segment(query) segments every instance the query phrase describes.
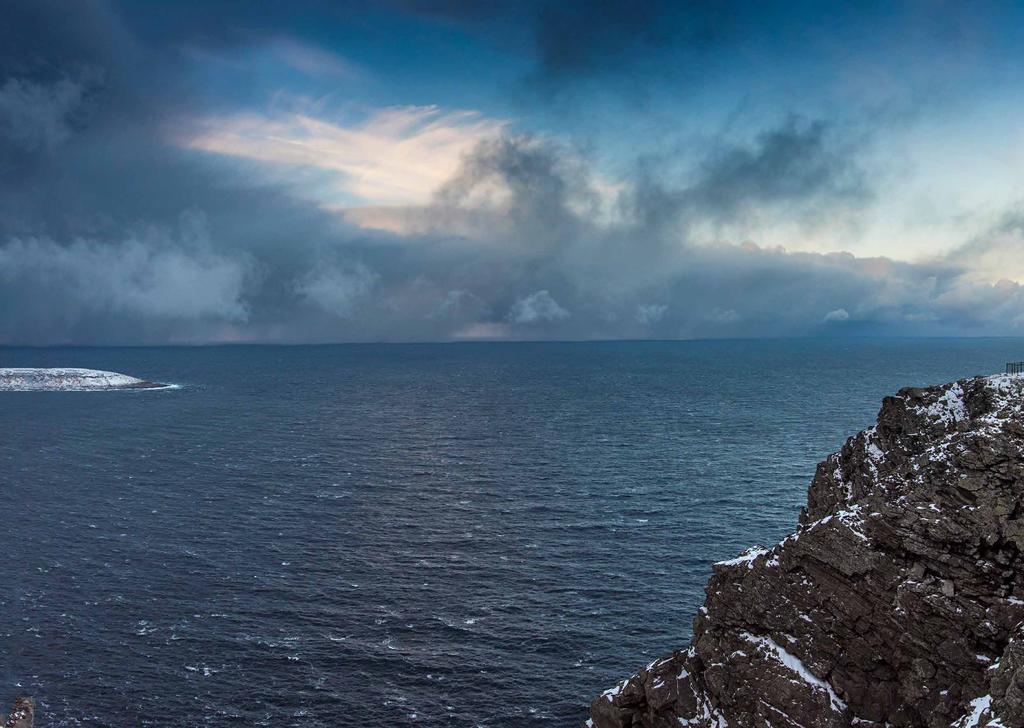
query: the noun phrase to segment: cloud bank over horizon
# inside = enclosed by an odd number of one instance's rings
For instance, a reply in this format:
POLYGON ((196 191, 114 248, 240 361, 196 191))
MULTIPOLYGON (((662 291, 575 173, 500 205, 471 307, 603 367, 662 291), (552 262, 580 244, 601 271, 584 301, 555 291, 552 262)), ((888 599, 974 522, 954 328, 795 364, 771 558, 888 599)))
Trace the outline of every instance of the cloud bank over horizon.
MULTIPOLYGON (((865 125, 859 117, 778 102, 777 113, 732 116, 680 134, 671 123, 618 148, 561 110, 567 98, 633 133, 659 115, 658 101, 644 101, 632 111, 610 107, 601 85, 617 100, 624 70, 643 75, 647 95, 678 79, 651 79, 649 65, 680 48, 706 60, 751 40, 742 14, 678 13, 655 2, 627 23, 615 9, 566 16, 565 6, 542 3, 496 13, 520 29, 498 38, 491 19, 423 3, 392 3, 385 18, 360 19, 362 24, 422 24, 408 42, 442 36, 449 50, 469 46, 491 73, 521 79, 496 103, 473 68, 425 54, 419 82, 406 89, 381 55, 346 39, 355 6, 309 4, 312 30, 214 2, 195 18, 167 3, 153 3, 150 17, 129 6, 92 1, 75 4, 14 2, 8 27, 0 33, 0 262, 0 344, 112 344, 733 337, 829 335, 1024 335, 1024 211, 1011 189, 970 214, 941 209, 947 191, 908 174, 888 151, 912 131, 926 104, 894 120, 865 125), (615 65, 564 30, 567 23, 586 21, 608 43, 615 65), (465 98, 443 99, 459 71, 464 73, 465 98), (448 87, 431 89, 434 78, 447 72, 448 87)), ((743 104, 722 101, 723 114, 743 104)))

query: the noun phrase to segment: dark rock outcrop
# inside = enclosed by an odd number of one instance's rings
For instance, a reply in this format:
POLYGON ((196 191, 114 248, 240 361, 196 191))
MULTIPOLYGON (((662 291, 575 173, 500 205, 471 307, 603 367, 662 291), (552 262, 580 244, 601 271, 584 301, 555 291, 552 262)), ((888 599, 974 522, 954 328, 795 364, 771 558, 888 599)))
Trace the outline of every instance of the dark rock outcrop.
POLYGON ((0 715, 0 728, 32 728, 34 719, 34 709, 35 705, 33 699, 26 697, 19 697, 14 702, 12 713, 6 716, 0 715))
POLYGON ((810 728, 849 726, 1024 726, 1024 439, 1024 375, 972 378, 937 387, 907 389, 885 399, 875 426, 853 437, 817 468, 796 532, 771 548, 751 548, 735 559, 715 564, 705 603, 695 619, 692 646, 659 659, 593 701, 589 724, 599 728, 690 726, 803 726, 810 728))

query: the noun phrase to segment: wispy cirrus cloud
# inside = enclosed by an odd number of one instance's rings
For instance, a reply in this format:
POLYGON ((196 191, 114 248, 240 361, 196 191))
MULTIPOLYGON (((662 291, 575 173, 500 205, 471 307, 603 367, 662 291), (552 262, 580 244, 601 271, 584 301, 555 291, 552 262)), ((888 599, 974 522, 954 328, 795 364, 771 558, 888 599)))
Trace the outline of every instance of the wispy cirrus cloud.
POLYGON ((404 106, 379 109, 354 122, 333 121, 302 112, 260 114, 252 113, 205 119, 196 124, 195 132, 180 141, 187 147, 226 156, 255 160, 280 166, 316 170, 336 176, 333 182, 339 194, 338 207, 358 204, 401 205, 426 203, 437 188, 456 173, 464 157, 482 141, 500 136, 507 126, 507 121, 487 117, 475 111, 447 111, 435 106, 404 106))
POLYGON ((293 70, 310 75, 332 77, 338 79, 354 79, 361 73, 357 66, 338 54, 318 46, 287 36, 280 36, 269 44, 270 53, 293 70))

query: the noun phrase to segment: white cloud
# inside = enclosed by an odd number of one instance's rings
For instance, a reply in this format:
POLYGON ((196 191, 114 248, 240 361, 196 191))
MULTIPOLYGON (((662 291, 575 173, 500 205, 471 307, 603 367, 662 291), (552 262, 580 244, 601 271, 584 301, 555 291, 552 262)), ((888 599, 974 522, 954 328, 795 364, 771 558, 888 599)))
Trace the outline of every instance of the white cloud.
POLYGON ((645 325, 653 324, 661 320, 668 308, 666 304, 638 304, 635 318, 638 323, 645 325))
POLYGON ((355 66, 347 60, 335 53, 290 37, 279 37, 270 44, 270 51, 277 58, 295 70, 314 76, 329 76, 341 79, 352 79, 360 75, 355 66))
MULTIPOLYGON (((464 157, 481 141, 499 136, 506 126, 506 122, 486 117, 476 111, 445 111, 433 105, 380 108, 356 123, 329 121, 306 113, 242 114, 200 121, 195 133, 181 142, 189 147, 213 153, 294 167, 319 170, 337 175, 336 186, 340 196, 349 196, 359 202, 371 205, 402 205, 427 203, 436 188, 455 174, 464 157)), ((342 206, 350 201, 338 200, 342 206)))
POLYGON ((705 318, 709 321, 718 324, 732 324, 741 320, 740 315, 733 309, 723 309, 715 306, 705 318))
POLYGON ((570 316, 569 312, 560 306, 554 299, 547 290, 539 290, 515 302, 509 313, 509 320, 515 323, 533 323, 558 321, 566 319, 570 316))
POLYGON ((478 296, 467 290, 449 290, 444 299, 432 315, 436 317, 457 317, 467 313, 478 314, 487 307, 485 302, 478 296))
POLYGON ((344 318, 351 317, 359 299, 369 293, 379 276, 360 263, 349 267, 329 267, 315 270, 297 283, 296 290, 301 296, 328 312, 344 318))
POLYGON ((844 322, 850 320, 850 315, 845 308, 839 308, 829 312, 824 316, 823 321, 827 323, 834 322, 844 322))

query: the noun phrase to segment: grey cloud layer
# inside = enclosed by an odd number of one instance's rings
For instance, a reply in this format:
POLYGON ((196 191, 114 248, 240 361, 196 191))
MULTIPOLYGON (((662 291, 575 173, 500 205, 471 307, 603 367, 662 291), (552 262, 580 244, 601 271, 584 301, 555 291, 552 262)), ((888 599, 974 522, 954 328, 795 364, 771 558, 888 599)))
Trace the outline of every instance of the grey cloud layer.
MULTIPOLYGON (((830 333, 1019 333, 1024 297, 1017 283, 988 284, 970 273, 967 249, 946 259, 919 265, 841 255, 795 254, 749 244, 759 225, 781 216, 816 224, 870 204, 872 193, 853 146, 827 123, 794 119, 749 141, 716 146, 683 175, 666 160, 643 160, 610 200, 584 158, 557 145, 527 137, 509 137, 483 144, 437 194, 434 204, 400 212, 418 233, 405 235, 368 231, 295 196, 289 187, 250 183, 247 167, 175 148, 166 127, 196 103, 176 78, 172 57, 132 38, 105 4, 75 3, 74 22, 59 21, 64 6, 41 3, 17 7, 21 25, 38 33, 0 50, 0 255, 0 343, 159 343, 163 342, 432 340, 484 336, 542 338, 752 336, 830 333), (147 60, 160 66, 163 95, 153 93, 147 60), (716 245, 701 238, 709 227, 716 231, 716 245)), ((971 243, 991 256, 1020 240, 1009 226, 971 243)))
POLYGON ((182 241, 151 233, 145 236, 107 242, 79 239, 65 245, 41 238, 13 238, 0 248, 0 277, 5 303, 0 328, 13 341, 41 342, 79 340, 73 333, 80 330, 88 332, 116 325, 121 331, 120 338, 129 340, 158 331, 162 337, 189 339, 191 326, 203 322, 245 322, 248 310, 242 296, 246 267, 242 262, 202 249, 184 247, 182 241), (42 331, 57 338, 39 338, 42 331))
POLYGON ((17 78, 8 78, 0 88, 0 134, 4 135, 10 144, 29 152, 41 148, 52 150, 71 137, 75 117, 83 113, 84 99, 89 85, 87 81, 62 78, 50 84, 39 83, 17 78))

